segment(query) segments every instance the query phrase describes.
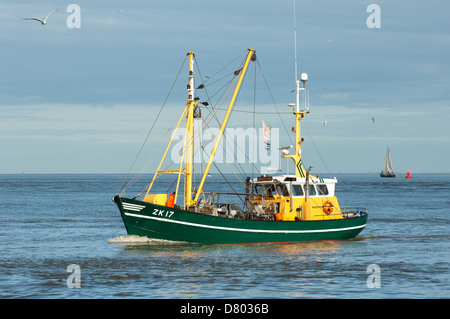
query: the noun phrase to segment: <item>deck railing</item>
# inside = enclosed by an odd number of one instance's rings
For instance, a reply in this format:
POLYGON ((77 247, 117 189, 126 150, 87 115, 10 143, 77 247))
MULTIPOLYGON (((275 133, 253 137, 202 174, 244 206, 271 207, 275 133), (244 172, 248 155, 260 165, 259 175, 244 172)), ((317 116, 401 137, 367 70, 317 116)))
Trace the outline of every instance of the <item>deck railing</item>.
POLYGON ((327 214, 319 215, 315 215, 312 220, 325 220, 325 216, 328 219, 336 219, 337 217, 342 218, 340 217, 347 218, 351 218, 364 216, 368 214, 368 210, 366 208, 360 207, 345 207, 340 209, 342 210, 339 212, 326 215, 327 214))

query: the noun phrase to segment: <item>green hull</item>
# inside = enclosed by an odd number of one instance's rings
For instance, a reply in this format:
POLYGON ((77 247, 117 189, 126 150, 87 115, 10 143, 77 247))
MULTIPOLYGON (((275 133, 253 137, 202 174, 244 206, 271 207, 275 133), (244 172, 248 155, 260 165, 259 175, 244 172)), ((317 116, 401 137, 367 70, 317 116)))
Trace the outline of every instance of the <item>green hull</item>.
POLYGON ((114 200, 119 208, 128 234, 148 237, 148 238, 208 244, 243 244, 277 242, 287 242, 329 240, 338 240, 354 238, 364 229, 369 215, 365 214, 359 217, 344 219, 321 221, 259 221, 225 218, 210 216, 125 198, 116 196, 114 200))

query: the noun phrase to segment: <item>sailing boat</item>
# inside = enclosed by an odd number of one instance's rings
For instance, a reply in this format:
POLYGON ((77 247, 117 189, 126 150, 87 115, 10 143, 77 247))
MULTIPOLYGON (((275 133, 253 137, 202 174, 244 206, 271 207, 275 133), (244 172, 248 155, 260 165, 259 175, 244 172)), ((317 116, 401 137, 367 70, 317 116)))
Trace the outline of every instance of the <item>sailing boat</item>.
POLYGON ((219 201, 219 195, 231 193, 204 191, 203 186, 238 95, 249 64, 257 60, 255 50, 249 48, 241 68, 235 72, 233 76, 238 77, 236 85, 199 184, 194 189, 193 178, 194 172, 193 161, 194 119, 196 110, 199 106, 199 99, 195 97, 193 52, 188 52, 189 62, 187 93, 187 103, 178 121, 177 128, 182 119, 186 119, 186 133, 180 163, 178 170, 161 170, 161 164, 168 151, 171 140, 143 198, 139 195, 131 198, 125 197, 123 193, 119 193, 112 198, 118 207, 128 234, 171 241, 210 244, 244 244, 322 240, 349 239, 358 235, 365 227, 368 217, 367 208, 341 208, 335 195, 336 178, 322 178, 310 175, 310 170, 303 167, 301 156, 301 144, 304 142, 300 133, 300 123, 309 112, 309 107, 300 110, 299 96, 300 92, 305 92, 306 73, 301 73, 302 89, 299 85, 300 81, 296 79, 296 103, 290 105, 295 121, 295 154, 290 154, 286 149, 282 153, 281 158, 291 158, 295 168, 295 175, 265 175, 254 178, 246 177, 244 192, 234 194, 244 198, 242 207, 237 202, 219 201), (157 177, 166 173, 178 175, 176 192, 171 194, 153 192, 152 187, 157 177), (184 180, 184 192, 180 197, 179 186, 182 175, 184 180))
POLYGON ((391 156, 391 153, 389 147, 387 147, 386 157, 384 167, 380 174, 381 177, 394 177, 396 176, 394 172, 393 167, 391 156))

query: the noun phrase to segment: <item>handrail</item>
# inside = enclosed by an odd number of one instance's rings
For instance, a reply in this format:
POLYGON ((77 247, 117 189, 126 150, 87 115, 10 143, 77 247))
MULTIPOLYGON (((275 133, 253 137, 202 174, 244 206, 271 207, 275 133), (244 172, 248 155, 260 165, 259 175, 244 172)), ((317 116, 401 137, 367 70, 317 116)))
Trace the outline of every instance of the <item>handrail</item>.
POLYGON ((363 207, 359 207, 355 206, 356 207, 346 207, 342 208, 341 206, 341 213, 354 213, 352 212, 359 213, 357 212, 364 214, 368 214, 368 209, 367 209, 363 207))
POLYGON ((368 214, 368 209, 361 207, 346 207, 342 208, 341 206, 340 212, 335 213, 326 215, 327 214, 319 215, 315 215, 313 216, 313 220, 317 220, 319 219, 324 220, 326 216, 327 217, 333 216, 334 218, 332 219, 336 219, 336 216, 340 216, 344 217, 345 214, 348 214, 353 213, 360 216, 364 216, 368 214))

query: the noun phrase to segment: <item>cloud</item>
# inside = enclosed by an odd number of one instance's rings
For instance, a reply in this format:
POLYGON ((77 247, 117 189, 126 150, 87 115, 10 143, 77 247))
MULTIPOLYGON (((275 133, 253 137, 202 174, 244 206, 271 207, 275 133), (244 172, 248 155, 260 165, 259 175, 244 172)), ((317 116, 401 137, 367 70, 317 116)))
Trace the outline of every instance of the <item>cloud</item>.
MULTIPOLYGON (((69 29, 66 25, 66 4, 51 0, 43 2, 27 1, 0 4, 0 30, 0 40, 3 44, 0 65, 0 143, 12 156, 7 163, 14 163, 19 155, 31 157, 30 153, 24 154, 26 148, 39 146, 49 154, 59 156, 54 149, 64 147, 65 151, 77 158, 80 151, 93 152, 91 163, 74 161, 71 169, 79 171, 101 168, 100 159, 118 157, 112 145, 120 145, 130 151, 139 147, 150 127, 153 113, 163 102, 188 51, 194 51, 203 75, 210 75, 250 47, 256 49, 263 71, 288 131, 294 123, 287 104, 293 102, 294 74, 293 23, 292 1, 280 1, 275 5, 269 1, 175 1, 157 2, 139 1, 131 3, 79 1, 81 9, 81 29, 69 29), (59 10, 45 27, 21 19, 30 15, 44 16, 57 6, 59 10)), ((309 73, 310 111, 302 125, 321 144, 333 149, 336 158, 346 158, 348 154, 337 147, 367 147, 366 152, 392 142, 397 149, 414 143, 427 144, 429 154, 417 152, 423 162, 435 161, 435 170, 444 169, 448 165, 437 161, 450 155, 442 146, 450 135, 446 121, 449 117, 450 100, 448 95, 450 35, 446 31, 448 4, 440 3, 440 9, 425 3, 410 4, 380 0, 382 27, 376 30, 366 27, 366 4, 345 0, 340 2, 326 1, 297 4, 297 36, 299 71, 309 73), (325 120, 329 121, 326 127, 320 124, 325 120)), ((284 128, 271 103, 271 95, 257 96, 257 120, 263 119, 284 133, 284 128)), ((174 89, 176 98, 168 103, 169 114, 184 106, 186 83, 184 70, 174 89)), ((243 87, 251 93, 241 92, 237 109, 253 110, 252 68, 243 87)), ((232 125, 244 127, 253 122, 251 114, 235 112, 232 125)), ((51 171, 50 158, 34 162, 36 172, 45 166, 45 171, 51 171)), ((162 135, 174 120, 169 116, 161 122, 157 133, 162 135)), ((369 163, 353 162, 355 170, 365 171, 369 163)), ((265 85, 258 82, 257 94, 265 85)))
POLYGON ((80 104, 37 104, 33 105, 18 105, 0 106, 1 112, 6 115, 0 118, 0 139, 4 140, 29 139, 60 140, 64 141, 75 140, 81 141, 94 139, 110 143, 118 143, 122 142, 133 143, 136 137, 143 136, 148 128, 148 118, 141 118, 135 115, 145 113, 147 106, 139 105, 117 105, 105 107, 80 104))

